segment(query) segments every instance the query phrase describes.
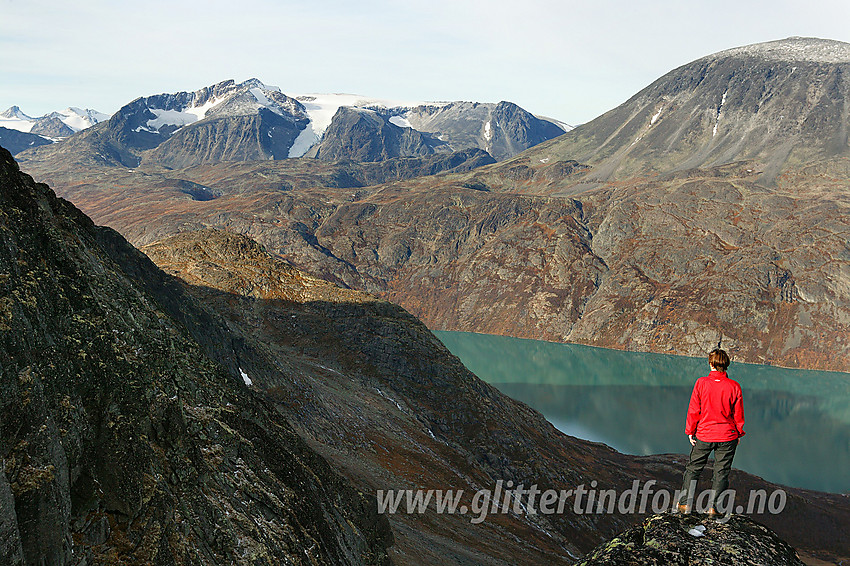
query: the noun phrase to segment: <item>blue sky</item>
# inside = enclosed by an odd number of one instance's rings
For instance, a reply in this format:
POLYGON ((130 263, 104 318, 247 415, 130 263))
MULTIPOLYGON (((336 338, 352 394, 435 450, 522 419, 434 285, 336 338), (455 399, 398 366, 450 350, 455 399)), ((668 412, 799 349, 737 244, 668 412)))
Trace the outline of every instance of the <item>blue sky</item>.
POLYGON ((575 124, 585 122, 620 103, 667 71, 707 54, 735 46, 799 35, 850 41, 850 1, 696 1, 692 0, 559 2, 546 0, 312 1, 299 2, 254 0, 164 1, 124 2, 89 0, 0 0, 0 110, 17 103, 30 116, 77 105, 111 113, 137 96, 196 89, 231 77, 238 81, 256 77, 287 92, 345 92, 390 99, 513 101, 533 112, 575 124))

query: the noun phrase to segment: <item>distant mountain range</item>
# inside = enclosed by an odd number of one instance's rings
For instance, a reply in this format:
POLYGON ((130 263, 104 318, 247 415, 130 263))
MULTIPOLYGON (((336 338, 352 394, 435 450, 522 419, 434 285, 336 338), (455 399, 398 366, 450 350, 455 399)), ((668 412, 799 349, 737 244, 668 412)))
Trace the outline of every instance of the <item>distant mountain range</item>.
MULTIPOLYGON (((427 118, 475 116, 464 136, 513 122, 498 113, 508 105, 445 104, 394 111, 374 103, 336 108, 325 102, 323 123, 302 97, 279 98, 277 104, 290 108, 288 131, 274 134, 293 143, 309 125, 327 124, 321 141, 307 152, 319 159, 270 161, 268 153, 253 162, 188 164, 207 160, 202 143, 164 150, 175 136, 195 136, 190 129, 155 121, 165 112, 124 113, 57 144, 28 150, 16 156, 22 167, 46 181, 100 222, 112 225, 139 246, 188 228, 215 227, 248 234, 297 265, 336 282, 377 293, 404 306, 433 328, 484 332, 635 350, 699 355, 720 339, 741 361, 847 371, 850 366, 850 308, 847 204, 850 104, 850 44, 811 38, 791 38, 712 54, 667 73, 620 106, 587 123, 505 160, 482 166, 481 155, 456 156, 435 164, 426 157, 388 157, 424 151, 430 144, 462 137, 441 126, 443 141, 426 131, 427 118), (142 139, 158 140, 152 150, 138 150, 142 139), (128 154, 123 163, 109 153, 119 146, 128 154), (131 141, 112 144, 120 132, 131 141), (423 130, 405 129, 403 120, 423 130), (367 164, 376 155, 387 160, 367 164), (116 167, 126 162, 140 168, 116 167)), ((214 128, 211 113, 192 127, 214 128)), ((252 148, 265 134, 242 144, 252 148)), ((293 147, 282 142, 280 155, 293 147)), ((231 90, 261 88, 248 84, 231 90)))
MULTIPOLYGON (((89 124, 87 129, 56 146, 41 150, 50 154, 72 156, 90 163, 134 167, 147 163, 176 168, 227 161, 274 160, 306 156, 328 161, 346 160, 372 162, 398 158, 418 158, 479 150, 497 160, 509 158, 532 146, 563 134, 570 126, 553 120, 539 118, 512 103, 442 102, 438 103, 390 101, 343 94, 286 95, 277 87, 267 86, 256 78, 240 83, 229 80, 195 91, 141 97, 122 107, 110 118, 92 112, 87 122, 80 116, 62 121, 57 116, 29 119, 16 106, 7 111, 9 118, 0 125, 26 132, 45 134, 48 117, 68 130, 51 130, 53 138, 73 134, 70 124, 89 124)), ((20 151, 45 143, 27 139, 11 144, 20 151)))
POLYGON ((72 135, 93 125, 108 119, 109 115, 93 110, 70 107, 60 112, 52 112, 43 116, 34 118, 27 115, 17 106, 12 106, 0 114, 0 144, 14 154, 30 148, 50 144, 72 135))
POLYGON ((60 112, 52 112, 43 116, 34 118, 27 115, 17 106, 12 106, 0 114, 0 127, 43 136, 50 138, 63 138, 90 127, 109 118, 109 115, 95 110, 69 107, 60 112))

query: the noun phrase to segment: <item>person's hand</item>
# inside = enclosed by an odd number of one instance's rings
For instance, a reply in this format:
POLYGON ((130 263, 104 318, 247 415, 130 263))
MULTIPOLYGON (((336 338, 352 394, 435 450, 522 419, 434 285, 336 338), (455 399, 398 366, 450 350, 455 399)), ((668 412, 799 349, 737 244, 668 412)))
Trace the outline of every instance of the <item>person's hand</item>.
POLYGON ((695 446, 696 442, 694 435, 688 435, 689 440, 692 446, 695 446))

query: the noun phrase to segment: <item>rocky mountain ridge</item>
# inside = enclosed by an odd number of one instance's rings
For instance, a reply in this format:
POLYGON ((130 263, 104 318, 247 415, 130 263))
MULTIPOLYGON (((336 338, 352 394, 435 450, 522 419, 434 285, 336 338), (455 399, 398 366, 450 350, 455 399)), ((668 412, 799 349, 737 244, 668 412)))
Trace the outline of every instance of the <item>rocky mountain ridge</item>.
POLYGON ((287 96, 278 87, 268 86, 255 78, 241 83, 229 80, 195 91, 141 97, 124 106, 104 123, 68 140, 65 147, 42 150, 42 157, 73 154, 91 164, 131 167, 147 164, 176 168, 226 161, 253 160, 279 160, 307 155, 327 160, 343 159, 369 161, 426 156, 437 153, 447 154, 476 149, 488 152, 498 160, 509 157, 533 145, 562 134, 566 126, 534 116, 512 103, 404 103, 346 95, 309 95, 287 96), (371 115, 371 120, 352 121, 353 117, 371 115))
POLYGON ((496 104, 453 102, 439 105, 423 104, 413 108, 355 107, 340 107, 321 140, 307 152, 306 156, 328 159, 346 158, 361 161, 378 161, 387 157, 423 155, 438 152, 449 152, 461 149, 477 148, 486 151, 498 161, 511 157, 535 145, 564 134, 563 126, 536 117, 513 103, 503 101, 496 104), (406 141, 382 142, 389 139, 406 141))

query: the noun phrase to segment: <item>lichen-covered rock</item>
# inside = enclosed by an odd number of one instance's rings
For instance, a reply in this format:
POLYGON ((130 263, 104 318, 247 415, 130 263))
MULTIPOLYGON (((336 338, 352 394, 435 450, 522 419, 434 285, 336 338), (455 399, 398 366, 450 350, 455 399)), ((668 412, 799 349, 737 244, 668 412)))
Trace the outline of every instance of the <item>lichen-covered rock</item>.
MULTIPOLYGON (((73 206, 19 172, 9 152, 0 152, 0 563, 53 565, 76 564, 384 564, 392 537, 387 521, 378 515, 375 501, 356 491, 299 438, 281 416, 237 376, 209 358, 181 325, 173 320, 108 255, 133 249, 115 233, 99 228, 73 206)), ((140 271, 156 269, 150 262, 137 266, 140 271)))
POLYGON ((803 562, 798 557, 794 549, 764 526, 750 519, 736 515, 731 516, 727 522, 721 523, 702 515, 655 515, 595 549, 579 562, 579 566, 698 566, 719 564, 741 566, 802 566, 803 562))

